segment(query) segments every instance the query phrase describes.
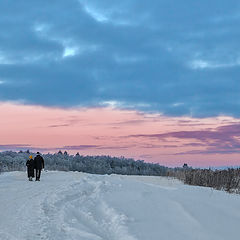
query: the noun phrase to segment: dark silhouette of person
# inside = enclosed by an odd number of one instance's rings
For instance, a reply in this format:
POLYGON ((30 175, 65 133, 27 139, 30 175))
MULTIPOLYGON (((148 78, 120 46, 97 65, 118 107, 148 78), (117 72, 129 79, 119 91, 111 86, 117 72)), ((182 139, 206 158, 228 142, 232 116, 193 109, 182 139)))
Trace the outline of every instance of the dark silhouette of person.
POLYGON ((32 178, 34 178, 34 161, 32 155, 30 155, 29 158, 26 163, 28 176, 30 182, 31 180, 32 182, 32 178))
POLYGON ((39 152, 37 152, 37 155, 34 159, 34 166, 36 170, 36 181, 40 181, 41 171, 43 168, 44 170, 44 160, 42 156, 41 156, 39 152))

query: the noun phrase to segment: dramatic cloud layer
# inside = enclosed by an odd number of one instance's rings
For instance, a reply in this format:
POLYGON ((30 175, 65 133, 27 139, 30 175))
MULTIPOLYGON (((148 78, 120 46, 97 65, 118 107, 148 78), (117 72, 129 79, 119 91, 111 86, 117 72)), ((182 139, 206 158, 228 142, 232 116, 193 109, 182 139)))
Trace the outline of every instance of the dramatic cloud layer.
MULTIPOLYGON (((30 104, 65 107, 80 106, 86 107, 107 106, 158 112, 168 115, 180 116, 185 115, 199 117, 215 116, 219 115, 240 116, 240 86, 239 82, 240 68, 240 47, 239 43, 240 33, 240 0, 203 0, 199 1, 185 0, 184 4, 177 0, 154 0, 150 1, 126 0, 119 1, 101 0, 78 0, 39 1, 25 0, 1 0, 0 8, 0 101, 13 101, 30 104)), ((48 127, 53 129, 65 126, 53 124, 48 127)), ((216 134, 221 134, 225 130, 218 129, 216 134)), ((206 132, 202 134, 213 134, 206 132)))

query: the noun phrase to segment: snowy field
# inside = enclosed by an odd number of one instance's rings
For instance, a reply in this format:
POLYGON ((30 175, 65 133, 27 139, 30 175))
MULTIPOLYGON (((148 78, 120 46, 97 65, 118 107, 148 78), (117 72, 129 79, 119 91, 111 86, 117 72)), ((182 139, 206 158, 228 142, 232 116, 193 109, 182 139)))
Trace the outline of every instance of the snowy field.
POLYGON ((12 172, 0 175, 0 240, 120 240, 230 240, 239 239, 240 221, 240 196, 206 188, 187 186, 178 181, 161 177, 123 176, 114 175, 108 176, 92 175, 83 173, 63 172, 43 172, 41 182, 29 182, 26 178, 26 172, 12 172))

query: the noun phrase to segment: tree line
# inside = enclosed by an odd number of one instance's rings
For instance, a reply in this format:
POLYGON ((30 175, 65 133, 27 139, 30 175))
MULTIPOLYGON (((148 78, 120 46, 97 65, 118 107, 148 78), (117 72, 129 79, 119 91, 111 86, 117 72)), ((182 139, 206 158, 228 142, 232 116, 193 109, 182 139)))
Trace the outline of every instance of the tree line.
MULTIPOLYGON (((52 154, 43 154, 45 162, 45 170, 72 171, 78 171, 95 174, 111 174, 134 175, 141 175, 164 176, 173 177, 178 179, 189 185, 194 185, 198 186, 209 187, 220 190, 224 190, 230 192, 240 193, 240 168, 236 169, 215 170, 209 169, 194 169, 185 164, 184 164, 182 168, 170 168, 154 163, 147 163, 142 160, 135 160, 131 158, 104 156, 83 156, 78 153, 75 155, 70 155, 66 152, 59 151, 58 153, 52 154)), ((36 155, 28 151, 25 152, 21 151, 19 152, 8 151, 4 152, 0 152, 0 172, 13 171, 26 171, 26 161, 30 155, 36 155)))
MULTIPOLYGON (((58 153, 52 154, 48 153, 42 155, 45 161, 45 170, 72 171, 78 171, 96 174, 112 174, 135 175, 147 175, 162 176, 166 176, 168 168, 157 164, 151 163, 147 163, 142 160, 135 160, 131 158, 120 157, 102 156, 83 156, 78 153, 75 155, 70 155, 65 151, 63 154, 60 150, 58 153)), ((0 172, 9 171, 25 171, 26 167, 25 165, 29 155, 36 155, 28 151, 24 152, 20 151, 20 152, 7 151, 0 153, 0 172)))
POLYGON ((169 169, 167 175, 173 177, 177 178, 182 181, 186 184, 206 187, 210 187, 219 190, 224 190, 231 193, 240 193, 240 168, 230 168, 222 170, 202 169, 196 169, 190 168, 185 165, 185 167, 181 168, 169 169))

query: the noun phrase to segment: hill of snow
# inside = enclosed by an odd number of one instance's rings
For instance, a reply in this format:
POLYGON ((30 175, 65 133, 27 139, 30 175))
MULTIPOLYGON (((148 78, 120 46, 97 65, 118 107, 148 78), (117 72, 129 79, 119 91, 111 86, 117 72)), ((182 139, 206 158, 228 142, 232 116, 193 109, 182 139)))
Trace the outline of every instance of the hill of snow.
POLYGON ((43 172, 41 182, 28 182, 24 172, 11 172, 0 175, 0 240, 86 240, 157 240, 161 239, 174 240, 229 240, 238 239, 240 218, 240 196, 210 189, 192 186, 187 186, 176 180, 160 177, 134 176, 108 175, 96 175, 74 172, 43 172))

